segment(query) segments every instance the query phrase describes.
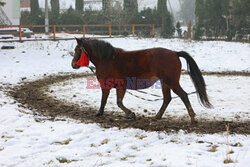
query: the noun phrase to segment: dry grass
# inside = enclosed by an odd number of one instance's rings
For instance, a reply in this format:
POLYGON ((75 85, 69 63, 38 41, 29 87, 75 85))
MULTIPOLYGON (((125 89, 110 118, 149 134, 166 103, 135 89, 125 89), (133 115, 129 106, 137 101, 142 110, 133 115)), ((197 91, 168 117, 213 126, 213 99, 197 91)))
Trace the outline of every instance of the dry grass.
POLYGON ((67 145, 73 140, 70 138, 69 139, 59 142, 55 142, 51 144, 60 145, 67 145))
POLYGON ((145 136, 136 134, 135 137, 141 140, 142 140, 148 136, 145 136))
POLYGON ((229 154, 233 154, 234 152, 235 151, 231 150, 227 153, 229 154))
POLYGON ((224 164, 234 163, 234 162, 230 157, 229 159, 225 159, 224 162, 224 164))
POLYGON ((107 144, 109 141, 109 139, 105 138, 107 139, 104 139, 101 143, 101 145, 107 144))
POLYGON ((56 159, 60 162, 58 163, 70 163, 74 161, 77 161, 75 160, 69 160, 65 158, 58 158, 56 159))
POLYGON ((218 147, 220 146, 216 145, 212 145, 211 149, 207 150, 210 152, 216 152, 218 147))

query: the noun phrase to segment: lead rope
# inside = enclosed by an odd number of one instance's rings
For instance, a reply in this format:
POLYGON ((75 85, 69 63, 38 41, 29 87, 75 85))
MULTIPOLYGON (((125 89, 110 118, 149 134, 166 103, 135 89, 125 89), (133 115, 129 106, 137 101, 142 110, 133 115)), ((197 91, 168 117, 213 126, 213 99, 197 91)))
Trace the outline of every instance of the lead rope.
MULTIPOLYGON (((131 95, 139 99, 151 102, 160 101, 158 100, 163 100, 162 96, 154 94, 149 93, 144 91, 138 90, 133 90, 138 92, 140 93, 150 95, 155 97, 159 97, 158 98, 153 100, 144 98, 134 94, 127 90, 126 92, 131 95)), ((94 75, 95 73, 95 71, 93 71, 97 69, 93 66, 89 66, 90 71, 91 70, 94 75)), ((196 91, 194 91, 192 92, 187 94, 187 95, 191 95, 196 93, 196 91)), ((172 99, 175 99, 179 97, 177 95, 176 97, 172 97, 172 99)))
MULTIPOLYGON (((155 99, 153 100, 144 98, 134 94, 128 91, 126 92, 129 94, 133 96, 142 100, 149 101, 149 102, 153 102, 161 100, 163 100, 162 96, 157 95, 148 93, 143 91, 135 90, 136 91, 140 93, 141 93, 153 96, 157 97, 161 97, 162 98, 155 99)), ((187 95, 191 95, 196 93, 196 91, 194 91, 192 92, 187 94, 187 95)), ((177 96, 176 97, 172 97, 172 99, 180 98, 177 96)))
POLYGON ((94 75, 95 73, 96 68, 94 66, 90 66, 88 67, 92 72, 94 75))

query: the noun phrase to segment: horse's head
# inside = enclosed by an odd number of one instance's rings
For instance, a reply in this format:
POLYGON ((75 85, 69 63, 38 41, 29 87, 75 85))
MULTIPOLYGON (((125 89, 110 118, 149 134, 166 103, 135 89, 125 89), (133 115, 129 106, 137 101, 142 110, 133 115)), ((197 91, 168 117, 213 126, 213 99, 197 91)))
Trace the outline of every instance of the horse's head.
POLYGON ((73 59, 71 64, 72 66, 72 68, 77 69, 78 69, 82 66, 77 65, 78 60, 81 58, 81 53, 84 52, 86 53, 86 51, 83 46, 83 41, 84 43, 83 39, 80 39, 76 38, 77 44, 76 48, 75 46, 75 51, 73 59))
POLYGON ((89 61, 95 66, 99 64, 100 60, 101 61, 111 60, 116 56, 118 49, 114 48, 112 45, 107 42, 101 40, 93 39, 88 39, 80 38, 82 39, 76 38, 77 44, 77 45, 75 48, 74 58, 73 59, 71 64, 73 69, 78 69, 82 66, 84 67, 88 67, 89 61))

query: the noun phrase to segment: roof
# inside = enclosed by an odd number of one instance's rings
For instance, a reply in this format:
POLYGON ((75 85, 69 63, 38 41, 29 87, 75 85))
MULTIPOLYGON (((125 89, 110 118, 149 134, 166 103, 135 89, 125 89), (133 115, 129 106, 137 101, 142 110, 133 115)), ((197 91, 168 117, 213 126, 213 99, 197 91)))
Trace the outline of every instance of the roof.
POLYGON ((30 0, 20 0, 20 8, 30 8, 30 0))

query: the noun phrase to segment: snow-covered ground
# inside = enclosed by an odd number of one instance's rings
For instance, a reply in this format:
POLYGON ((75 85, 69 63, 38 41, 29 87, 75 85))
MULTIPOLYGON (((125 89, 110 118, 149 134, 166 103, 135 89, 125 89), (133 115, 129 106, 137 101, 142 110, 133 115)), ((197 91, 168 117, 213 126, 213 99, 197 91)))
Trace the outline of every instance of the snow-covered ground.
MULTIPOLYGON (((115 128, 107 129, 102 128, 95 124, 85 124, 72 120, 49 122, 51 121, 35 122, 34 117, 28 109, 20 108, 13 98, 7 96, 4 90, 9 84, 17 85, 21 80, 32 81, 47 75, 69 72, 75 73, 82 72, 89 72, 88 69, 73 70, 70 65, 72 58, 69 53, 73 51, 76 44, 76 41, 60 41, 56 42, 49 41, 45 42, 32 42, 5 44, 0 42, 0 47, 4 45, 15 45, 15 50, 0 50, 0 166, 121 166, 237 166, 249 166, 250 160, 250 135, 231 135, 227 138, 226 133, 209 135, 192 133, 187 134, 181 130, 177 133, 147 132, 137 129, 119 129, 115 128), (223 164, 230 150, 230 157, 235 163, 223 164)), ((201 69, 205 71, 250 71, 250 45, 246 43, 220 42, 197 42, 172 39, 161 39, 111 38, 106 40, 116 47, 120 47, 126 50, 134 50, 155 47, 163 47, 179 51, 183 49, 192 55, 201 69)), ((190 100, 193 105, 198 118, 203 117, 223 119, 249 120, 249 77, 227 77, 205 76, 208 87, 208 92, 215 107, 212 111, 200 107, 195 95, 190 95, 190 100)), ((65 94, 62 98, 68 99, 68 95, 76 93, 76 89, 83 89, 72 102, 77 103, 84 99, 99 107, 100 90, 85 90, 85 79, 66 81, 64 88, 59 83, 50 88, 56 91, 52 96, 65 94), (75 85, 81 83, 80 87, 75 85)), ((143 109, 147 109, 149 115, 157 112, 160 102, 146 104, 126 94, 125 105, 143 115, 143 109)), ((182 115, 187 114, 183 104, 176 98, 171 102, 166 115, 182 115)), ((193 86, 188 76, 182 76, 182 87, 188 92, 193 91, 193 86)), ((107 107, 119 111, 114 104, 115 95, 111 94, 107 107)), ((160 90, 149 90, 159 94, 160 90)), ((183 60, 183 69, 187 68, 183 60)))

